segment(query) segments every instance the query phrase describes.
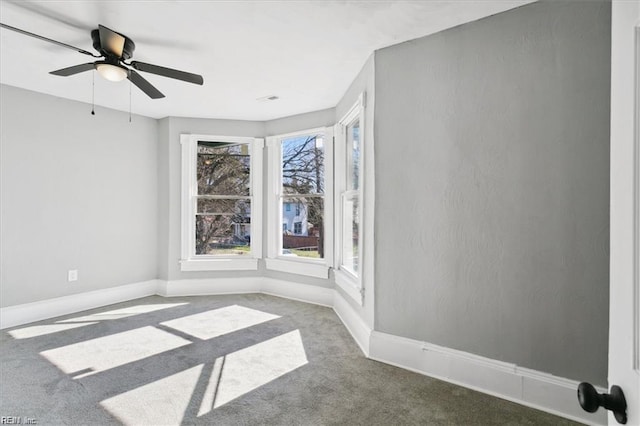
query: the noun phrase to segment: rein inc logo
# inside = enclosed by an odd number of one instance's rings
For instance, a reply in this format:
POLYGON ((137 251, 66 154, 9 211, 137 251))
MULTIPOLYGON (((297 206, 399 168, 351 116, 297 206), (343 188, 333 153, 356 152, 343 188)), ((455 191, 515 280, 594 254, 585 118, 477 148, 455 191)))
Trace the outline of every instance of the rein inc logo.
POLYGON ((38 424, 37 419, 35 418, 24 416, 0 416, 0 424, 5 425, 3 424, 12 425, 34 425, 38 424))

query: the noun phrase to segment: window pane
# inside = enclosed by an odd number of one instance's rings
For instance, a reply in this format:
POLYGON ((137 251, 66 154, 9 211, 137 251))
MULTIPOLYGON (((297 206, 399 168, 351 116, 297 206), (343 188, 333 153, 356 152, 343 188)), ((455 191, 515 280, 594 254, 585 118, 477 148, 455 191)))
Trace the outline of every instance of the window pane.
POLYGON ((285 208, 282 209, 282 225, 283 233, 281 254, 287 256, 293 256, 317 258, 324 258, 324 201, 322 197, 285 197, 283 200, 284 207, 288 204, 295 207, 288 210, 285 208))
POLYGON ((343 208, 344 215, 343 220, 343 237, 342 266, 354 273, 358 276, 359 262, 359 214, 358 201, 357 197, 352 200, 345 196, 343 208))
POLYGON ((196 255, 248 255, 250 251, 251 229, 251 212, 249 200, 216 200, 198 199, 198 212, 195 219, 196 255))
POLYGON ((198 198, 197 203, 197 213, 202 214, 216 214, 225 215, 241 213, 242 215, 250 214, 250 204, 249 199, 214 199, 198 198))
POLYGON ((347 184, 347 190, 357 190, 359 186, 360 156, 361 158, 360 143, 360 125, 359 120, 356 120, 347 126, 347 184))
POLYGON ((324 191, 324 144, 323 137, 319 135, 309 135, 289 138, 282 140, 282 181, 284 194, 322 194, 324 191))
POLYGON ((197 155, 197 172, 198 194, 205 195, 250 195, 250 161, 249 146, 245 144, 239 144, 220 142, 209 142, 199 141, 197 155))

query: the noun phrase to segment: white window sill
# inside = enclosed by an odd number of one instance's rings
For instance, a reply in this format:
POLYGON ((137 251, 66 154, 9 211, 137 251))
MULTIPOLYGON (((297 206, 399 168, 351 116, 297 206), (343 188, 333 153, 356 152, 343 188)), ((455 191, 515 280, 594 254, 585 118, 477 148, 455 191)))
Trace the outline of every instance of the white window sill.
POLYGON ((363 305, 363 295, 361 291, 361 286, 359 282, 358 278, 347 272, 339 269, 335 270, 335 280, 338 287, 345 293, 352 298, 355 302, 361 306, 363 305))
POLYGON ((311 261, 306 261, 294 259, 272 258, 267 258, 265 261, 267 269, 272 270, 320 278, 327 279, 329 275, 329 268, 324 262, 322 263, 311 261))
POLYGON ((180 261, 180 267, 181 271, 221 271, 244 270, 258 270, 258 259, 254 258, 244 258, 240 259, 234 258, 208 258, 206 259, 188 259, 180 261))

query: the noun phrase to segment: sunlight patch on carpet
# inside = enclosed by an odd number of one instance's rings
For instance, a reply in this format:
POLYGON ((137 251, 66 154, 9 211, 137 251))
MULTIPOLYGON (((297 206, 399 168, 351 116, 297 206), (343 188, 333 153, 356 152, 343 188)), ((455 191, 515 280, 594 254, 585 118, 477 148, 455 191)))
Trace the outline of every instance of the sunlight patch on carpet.
POLYGON ((128 307, 109 311, 101 312, 83 316, 57 321, 57 323, 79 322, 88 321, 115 320, 114 319, 126 318, 132 316, 180 306, 189 304, 185 302, 186 303, 156 304, 147 304, 128 307))
POLYGON ((308 363, 308 362, 299 330, 290 332, 244 349, 232 353, 216 360, 198 415, 202 416, 210 411, 246 394, 308 363))
POLYGON ((41 352, 40 354, 63 371, 77 379, 84 377, 180 347, 191 344, 190 341, 150 326, 89 340, 41 352))
POLYGON ((125 425, 179 425, 182 421, 203 369, 203 363, 191 368, 132 390, 101 401, 100 405, 125 425))
POLYGON ((197 416, 201 417, 222 406, 287 374, 308 363, 299 330, 293 331, 215 359, 212 363, 202 364, 144 385, 104 400, 99 404, 125 425, 180 425, 187 412, 194 413, 198 406, 197 416))
POLYGON ((77 328, 89 325, 97 324, 99 322, 87 322, 83 323, 61 324, 41 325, 33 326, 12 330, 7 333, 16 339, 22 339, 31 338, 58 332, 77 328))
POLYGON ((280 318, 279 316, 248 308, 236 305, 226 307, 183 317, 161 323, 161 325, 172 328, 179 331, 204 340, 220 336, 275 319, 280 318))

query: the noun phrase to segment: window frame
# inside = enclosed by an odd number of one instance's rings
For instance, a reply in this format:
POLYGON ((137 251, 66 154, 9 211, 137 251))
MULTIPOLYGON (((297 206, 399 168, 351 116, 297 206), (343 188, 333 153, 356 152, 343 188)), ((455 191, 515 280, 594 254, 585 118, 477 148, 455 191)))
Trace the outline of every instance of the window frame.
POLYGON ((267 255, 265 262, 267 269, 327 279, 329 278, 329 270, 333 265, 334 256, 333 251, 334 220, 333 159, 334 154, 333 149, 334 142, 333 127, 320 127, 267 137, 266 141, 268 160, 268 172, 267 209, 268 210, 267 255), (316 259, 288 256, 283 255, 280 251, 282 244, 282 164, 282 140, 314 134, 323 135, 324 153, 324 191, 323 195, 324 207, 324 259, 316 259))
POLYGON ((262 194, 263 158, 264 138, 192 134, 180 134, 180 140, 182 153, 181 184, 181 252, 180 267, 181 271, 214 271, 237 270, 258 270, 258 261, 262 256, 262 230, 263 215, 262 194), (249 197, 251 208, 251 231, 250 252, 248 256, 226 255, 195 255, 195 220, 197 209, 197 154, 199 141, 244 144, 249 145, 250 159, 250 192, 249 197))
POLYGON ((364 305, 364 294, 363 279, 365 250, 364 243, 364 179, 366 171, 365 162, 366 157, 365 130, 365 108, 364 93, 361 93, 357 100, 347 113, 336 123, 335 160, 335 234, 334 238, 335 244, 334 252, 335 258, 335 284, 360 305, 364 305), (345 232, 345 226, 352 226, 352 223, 345 223, 345 217, 344 208, 346 199, 357 199, 358 203, 359 228, 358 237, 358 259, 359 263, 357 273, 349 269, 342 264, 343 248, 345 232), (359 122, 359 147, 360 151, 358 181, 358 190, 346 187, 351 181, 348 175, 351 171, 349 166, 350 156, 347 152, 347 127, 358 119, 359 122))

